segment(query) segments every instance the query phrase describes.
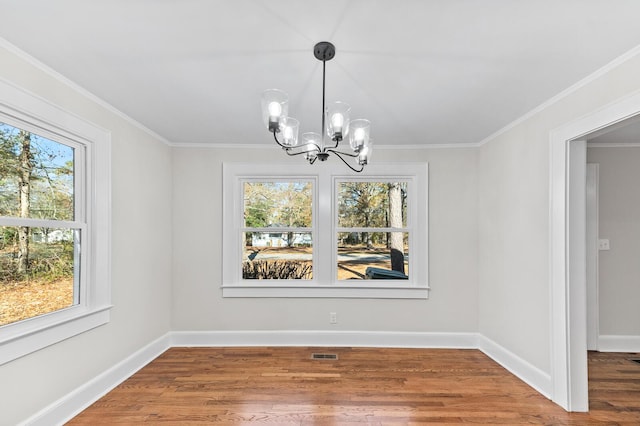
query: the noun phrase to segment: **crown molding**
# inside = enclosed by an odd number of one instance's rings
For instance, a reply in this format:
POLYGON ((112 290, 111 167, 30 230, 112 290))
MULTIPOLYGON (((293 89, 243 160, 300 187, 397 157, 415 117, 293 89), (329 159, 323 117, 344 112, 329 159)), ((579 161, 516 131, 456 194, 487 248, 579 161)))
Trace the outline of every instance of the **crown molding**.
POLYGON ((558 102, 621 65, 640 54, 640 44, 634 48, 628 51, 597 70, 559 93, 505 126, 499 130, 482 139, 477 145, 482 146, 499 136, 505 133, 518 125, 534 116, 543 110, 558 102))
MULTIPOLYGON (((272 149, 277 146, 274 144, 240 144, 218 143, 175 143, 169 143, 169 146, 174 148, 195 149, 249 149, 253 150, 260 149, 272 149)), ((451 144, 422 144, 400 145, 375 145, 375 150, 419 150, 442 149, 462 149, 477 148, 481 145, 477 143, 453 143, 451 144)))
POLYGON ((44 73, 56 80, 105 109, 166 145, 171 146, 171 142, 155 132, 116 108, 112 105, 104 100, 71 80, 22 50, 5 39, 0 36, 0 47, 5 49, 44 73))

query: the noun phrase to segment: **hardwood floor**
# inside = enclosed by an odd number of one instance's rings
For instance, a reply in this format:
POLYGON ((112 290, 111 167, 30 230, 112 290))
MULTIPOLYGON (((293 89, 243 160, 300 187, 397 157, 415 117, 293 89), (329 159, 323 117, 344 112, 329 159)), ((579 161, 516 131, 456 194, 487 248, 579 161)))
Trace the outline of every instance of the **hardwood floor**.
POLYGON ((166 352, 72 420, 70 425, 131 424, 210 424, 338 425, 346 424, 391 425, 452 423, 578 425, 601 424, 640 425, 640 364, 628 360, 640 355, 589 353, 591 413, 567 413, 512 375, 478 350, 326 348, 270 348, 172 348, 166 352), (338 355, 338 360, 311 360, 311 353, 332 353, 338 355))

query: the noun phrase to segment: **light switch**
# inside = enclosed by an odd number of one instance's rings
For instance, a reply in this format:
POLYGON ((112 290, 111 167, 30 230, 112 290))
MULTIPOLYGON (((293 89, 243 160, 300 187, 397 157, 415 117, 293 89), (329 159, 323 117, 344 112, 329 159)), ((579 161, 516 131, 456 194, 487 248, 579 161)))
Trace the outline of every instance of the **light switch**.
POLYGON ((598 242, 598 246, 599 250, 610 250, 610 244, 609 239, 599 239, 598 242))

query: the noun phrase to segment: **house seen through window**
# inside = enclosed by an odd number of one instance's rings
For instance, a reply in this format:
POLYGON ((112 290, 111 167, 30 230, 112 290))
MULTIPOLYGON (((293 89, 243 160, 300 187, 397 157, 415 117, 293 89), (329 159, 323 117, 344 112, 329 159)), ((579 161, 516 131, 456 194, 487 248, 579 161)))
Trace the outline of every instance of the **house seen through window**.
POLYGON ((300 279, 307 280, 313 278, 313 240, 312 233, 313 187, 311 181, 258 181, 260 182, 244 182, 244 217, 243 239, 244 243, 242 275, 242 279, 300 279))

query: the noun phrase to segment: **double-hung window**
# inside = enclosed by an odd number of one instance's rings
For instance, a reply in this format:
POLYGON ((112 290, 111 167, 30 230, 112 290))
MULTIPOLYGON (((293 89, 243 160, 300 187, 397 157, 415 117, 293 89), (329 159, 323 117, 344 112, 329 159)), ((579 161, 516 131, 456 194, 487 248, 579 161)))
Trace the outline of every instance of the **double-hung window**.
POLYGON ((228 297, 337 297, 360 298, 426 298, 428 294, 428 264, 427 163, 409 163, 398 165, 368 165, 363 173, 355 175, 339 164, 299 165, 284 166, 225 163, 223 176, 223 296, 228 297))
POLYGON ((107 132, 13 86, 0 82, 0 171, 0 364, 108 322, 110 305, 109 182, 110 138, 107 132))

